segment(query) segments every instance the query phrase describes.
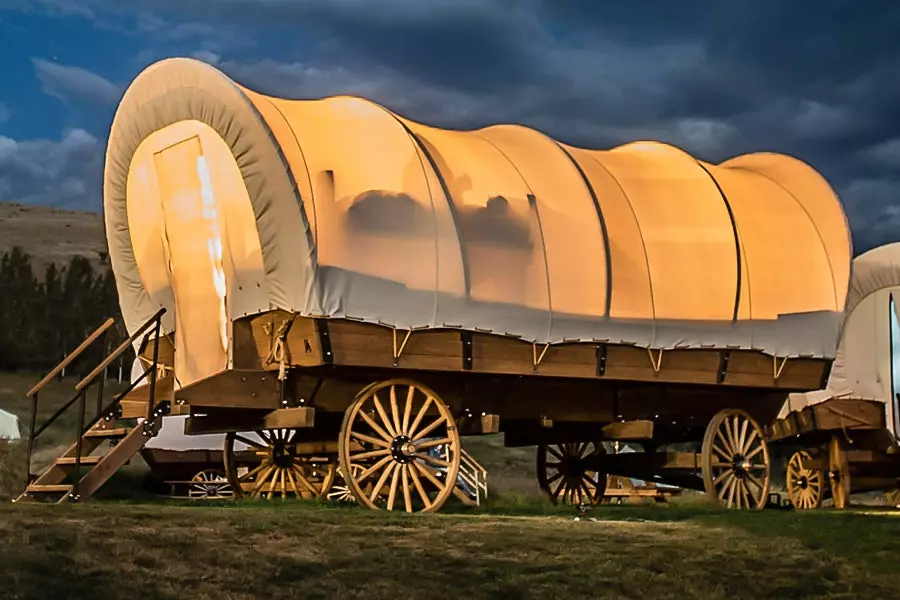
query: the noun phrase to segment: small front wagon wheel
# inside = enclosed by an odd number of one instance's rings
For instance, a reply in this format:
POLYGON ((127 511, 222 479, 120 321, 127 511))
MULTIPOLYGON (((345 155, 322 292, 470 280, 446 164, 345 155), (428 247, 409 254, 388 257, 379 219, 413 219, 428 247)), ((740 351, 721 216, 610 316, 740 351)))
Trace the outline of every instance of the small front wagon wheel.
POLYGON ((745 411, 734 409, 725 409, 716 414, 708 424, 702 445, 701 464, 705 490, 710 499, 727 508, 761 509, 766 505, 770 481, 770 459, 763 431, 755 420, 745 411))
POLYGON ((352 495, 359 503, 373 509, 402 510, 409 512, 435 512, 441 508, 456 486, 461 457, 461 445, 454 417, 447 406, 433 390, 413 381, 396 379, 371 385, 361 391, 353 403, 346 411, 339 439, 340 468, 352 495))
POLYGON ((806 510, 818 508, 821 504, 824 496, 825 478, 822 470, 808 466, 813 460, 813 456, 807 450, 800 450, 793 454, 788 463, 786 474, 786 482, 789 498, 794 508, 798 510, 806 510))
POLYGON ((605 454, 605 450, 599 442, 578 442, 549 445, 540 443, 537 450, 537 474, 540 487, 554 505, 559 503, 576 505, 585 504, 597 504, 602 500, 607 486, 607 474, 593 470, 592 465, 599 455, 605 454))
POLYGON ((334 480, 337 466, 332 458, 299 454, 295 429, 272 429, 246 433, 226 433, 223 456, 226 477, 235 498, 271 499, 278 497, 283 500, 291 496, 300 499, 320 499, 329 491, 334 480))

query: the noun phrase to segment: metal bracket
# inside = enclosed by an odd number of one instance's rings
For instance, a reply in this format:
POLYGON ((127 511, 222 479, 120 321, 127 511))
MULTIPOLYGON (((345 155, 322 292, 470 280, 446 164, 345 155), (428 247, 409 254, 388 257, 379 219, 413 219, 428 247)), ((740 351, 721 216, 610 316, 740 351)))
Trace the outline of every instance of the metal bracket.
POLYGON ((545 344, 541 352, 538 354, 538 344, 533 342, 533 371, 537 371, 538 367, 546 354, 550 346, 550 343, 545 344))
POLYGON ((473 363, 473 337, 472 332, 468 331, 461 331, 462 353, 462 369, 468 371, 472 369, 473 363))
POLYGON ((601 377, 605 375, 606 371, 607 361, 607 348, 606 344, 599 344, 596 349, 596 357, 597 361, 596 368, 596 374, 601 377))
POLYGON ((727 375, 727 371, 728 365, 730 358, 730 351, 726 350, 720 353, 720 360, 717 381, 718 384, 724 383, 727 375))
POLYGON ((412 330, 408 330, 403 339, 398 346, 398 341, 397 328, 392 329, 393 345, 393 367, 398 367, 399 359, 411 335, 412 330))
POLYGON ((659 373, 661 368, 661 364, 663 356, 663 349, 658 349, 656 357, 654 354, 654 349, 648 348, 648 353, 654 373, 659 373))
POLYGON ((779 379, 788 360, 788 357, 782 357, 779 365, 779 357, 774 355, 773 360, 773 378, 776 382, 779 379))
POLYGON ((333 364, 333 360, 332 347, 327 319, 315 319, 316 326, 319 336, 323 360, 324 364, 333 364))

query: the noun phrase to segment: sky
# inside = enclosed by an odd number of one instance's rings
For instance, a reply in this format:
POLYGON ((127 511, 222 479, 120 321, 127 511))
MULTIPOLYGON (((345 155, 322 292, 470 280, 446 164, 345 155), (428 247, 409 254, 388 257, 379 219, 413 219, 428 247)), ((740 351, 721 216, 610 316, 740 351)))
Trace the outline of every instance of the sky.
POLYGON ((604 149, 628 141, 652 139, 674 144, 702 159, 717 162, 745 152, 772 151, 790 154, 809 163, 827 178, 841 198, 852 227, 855 253, 900 239, 900 2, 894 0, 858 2, 826 0, 758 0, 754 2, 547 0, 91 0, 0 0, 0 200, 100 211, 102 203, 102 171, 106 136, 118 101, 126 86, 145 66, 168 56, 190 56, 209 62, 251 89, 281 97, 312 98, 344 93, 368 97, 409 118, 441 127, 474 128, 501 122, 526 124, 570 144, 604 149))

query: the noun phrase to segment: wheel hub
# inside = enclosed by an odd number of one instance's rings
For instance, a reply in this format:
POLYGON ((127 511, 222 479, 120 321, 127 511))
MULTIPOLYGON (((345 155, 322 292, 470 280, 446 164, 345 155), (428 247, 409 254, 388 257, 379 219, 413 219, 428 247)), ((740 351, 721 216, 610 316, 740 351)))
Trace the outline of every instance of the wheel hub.
POLYGON ((797 480, 797 485, 798 485, 800 489, 807 489, 809 486, 809 480, 807 476, 805 475, 801 475, 797 480))
POLYGON ((409 463, 417 451, 416 446, 408 436, 398 436, 391 442, 391 454, 394 460, 401 463, 409 463))
POLYGON ((294 449, 287 447, 287 445, 283 443, 276 443, 272 450, 272 459, 274 464, 278 467, 284 469, 291 468, 294 461, 294 449))
POLYGON ((738 454, 733 457, 732 468, 736 476, 741 477, 745 477, 751 466, 751 464, 742 454, 738 454))

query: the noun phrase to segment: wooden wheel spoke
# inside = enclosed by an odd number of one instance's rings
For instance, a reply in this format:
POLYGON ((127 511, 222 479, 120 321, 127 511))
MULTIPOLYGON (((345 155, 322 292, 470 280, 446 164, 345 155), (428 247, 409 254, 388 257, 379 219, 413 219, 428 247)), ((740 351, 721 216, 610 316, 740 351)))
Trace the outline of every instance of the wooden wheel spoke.
POLYGON ((713 484, 717 486, 726 476, 732 473, 732 471, 730 470, 724 470, 713 480, 713 484))
POLYGON ((418 494, 426 508, 430 508, 432 504, 430 499, 424 489, 418 475, 415 467, 408 463, 406 466, 409 472, 409 475, 418 494))
MULTIPOLYGON (((738 439, 738 447, 741 452, 744 450, 747 433, 747 429, 749 425, 749 421, 743 420, 740 425, 740 431, 738 439)), ((738 421, 737 417, 734 418, 735 423, 736 425, 738 421)))
POLYGON ((374 502, 387 480, 398 463, 394 462, 391 462, 384 468, 380 477, 377 481, 369 495, 369 499, 374 502))
POLYGON ((409 474, 410 468, 408 464, 401 465, 402 484, 402 488, 404 499, 404 504, 406 512, 409 513, 413 512, 409 479, 409 474))
POLYGON ((722 458, 728 461, 732 460, 734 455, 725 450, 720 447, 717 443, 713 442, 712 446, 712 450, 722 458))
POLYGON ((402 434, 408 436, 411 412, 416 388, 413 386, 409 386, 403 413, 402 426, 400 430, 402 434))
POLYGON ((417 450, 421 450, 443 445, 449 445, 453 442, 452 438, 447 437, 443 438, 437 439, 426 441, 427 442, 416 443, 415 446, 417 450))
POLYGON ((561 471, 557 471, 557 473, 547 479, 546 482, 547 484, 551 484, 560 478, 564 475, 561 471))
POLYGON ((565 458, 563 455, 560 451, 556 449, 551 446, 546 446, 546 451, 551 454, 557 459, 561 461, 565 458))
POLYGON ((558 485, 555 490, 553 490, 551 494, 554 499, 558 498, 560 491, 567 488, 567 482, 565 478, 563 478, 558 485))
POLYGON ((419 410, 413 422, 407 431, 406 435, 411 437, 418 428, 426 414, 429 407, 435 400, 432 396, 428 395, 425 401, 419 410))
POLYGON ((271 465, 272 463, 264 462, 246 473, 238 478, 238 482, 243 482, 249 480, 255 476, 259 473, 264 469, 271 465))
POLYGON ((758 433, 756 429, 752 429, 749 436, 746 441, 742 446, 741 453, 747 455, 752 447, 754 442, 757 441, 758 433))
POLYGON ((360 441, 365 442, 378 447, 387 449, 390 448, 390 443, 383 440, 379 440, 373 437, 363 434, 354 431, 350 433, 351 437, 358 439, 360 441))
POLYGON ((398 434, 378 397, 377 393, 370 398, 383 424, 385 429, 390 435, 392 439, 398 437, 398 434))
POLYGON ((367 414, 362 409, 357 413, 376 434, 382 437, 388 443, 392 442, 395 436, 390 435, 381 427, 367 414))
POLYGON ((389 389, 389 398, 391 409, 391 413, 393 429, 397 436, 402 434, 401 420, 399 411, 396 390, 396 386, 391 385, 389 389))
POLYGON ((297 481, 294 475, 293 469, 289 470, 288 469, 286 474, 294 494, 297 499, 300 499, 302 496, 297 484, 297 481))
POLYGON ((393 460, 392 456, 386 456, 371 466, 356 477, 356 482, 361 482, 365 480, 373 474, 385 466, 385 465, 393 460))
POLYGON ((387 506, 387 510, 392 511, 394 506, 398 486, 400 479, 400 472, 405 465, 397 465, 393 470, 392 474, 387 506))
POLYGON ((358 453, 350 455, 351 461, 355 462, 360 461, 366 459, 374 458, 391 455, 391 449, 380 449, 378 450, 358 453))
POLYGON ((445 416, 441 415, 431 423, 420 431, 411 436, 413 442, 417 441, 423 438, 433 431, 447 420, 445 416))
POLYGON ((421 453, 417 453, 413 455, 413 457, 422 461, 424 461, 434 465, 449 469, 451 463, 445 460, 426 454, 421 453))
POLYGON ((293 469, 295 475, 299 481, 314 497, 318 495, 318 491, 315 487, 306 477, 298 467, 294 466, 293 469))
POLYGON ((756 456, 765 450, 765 446, 761 443, 756 449, 750 452, 745 455, 745 460, 749 461, 756 456))
POLYGON ((414 465, 417 470, 423 475, 439 490, 443 490, 445 486, 439 479, 435 477, 433 471, 424 466, 418 462, 408 463, 414 465))

